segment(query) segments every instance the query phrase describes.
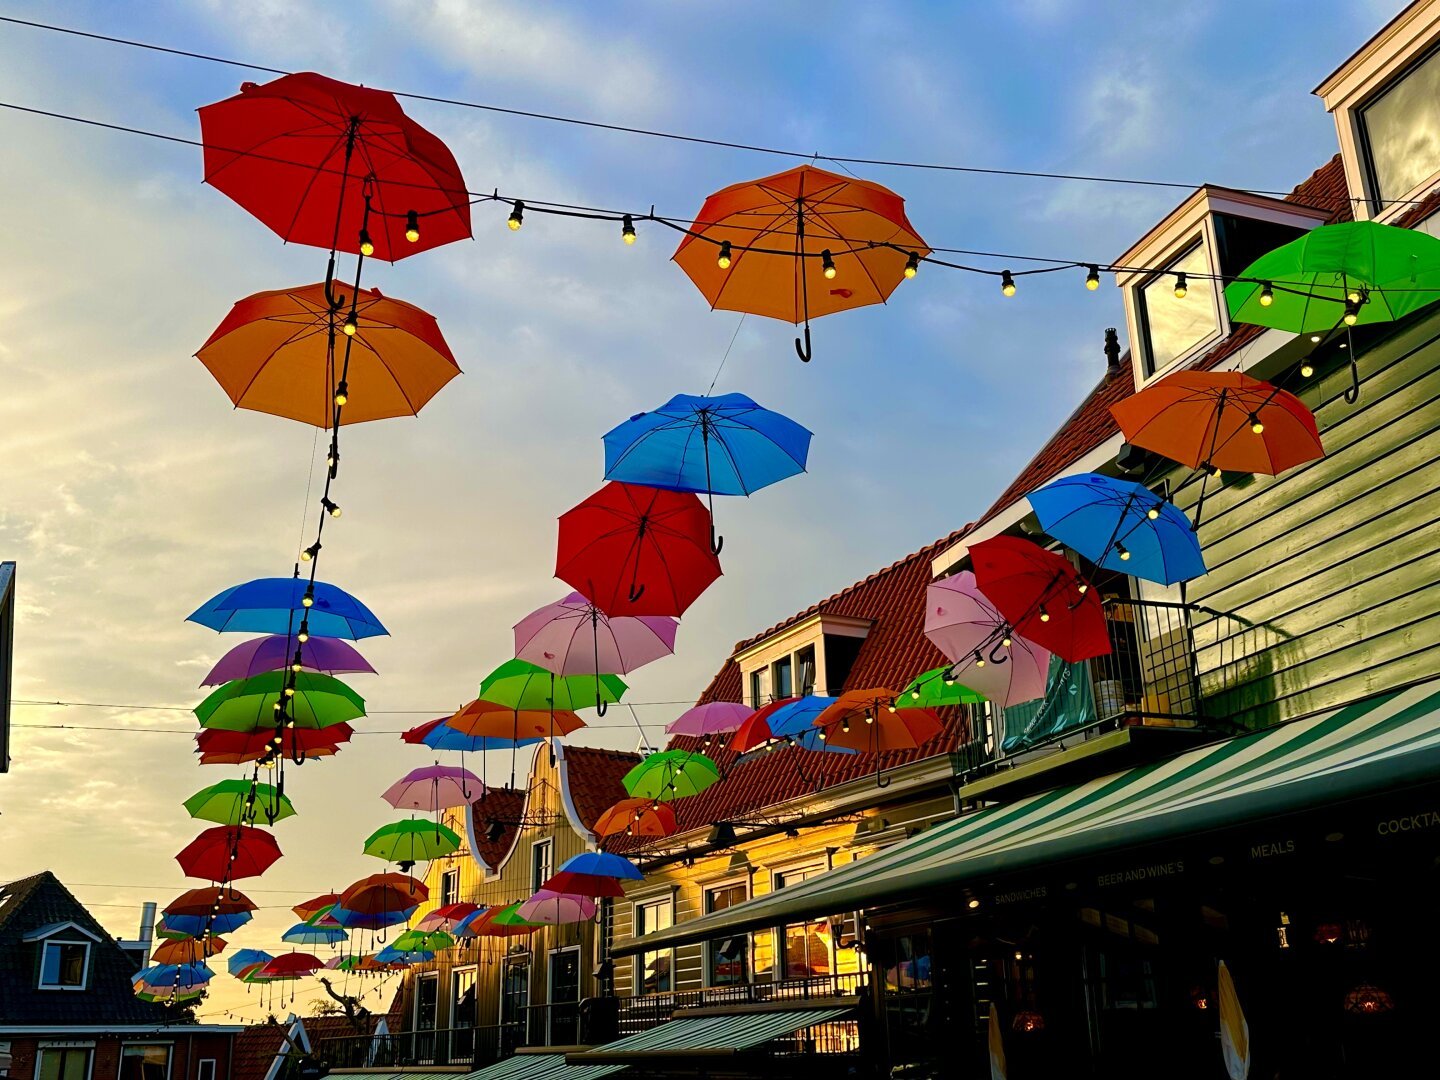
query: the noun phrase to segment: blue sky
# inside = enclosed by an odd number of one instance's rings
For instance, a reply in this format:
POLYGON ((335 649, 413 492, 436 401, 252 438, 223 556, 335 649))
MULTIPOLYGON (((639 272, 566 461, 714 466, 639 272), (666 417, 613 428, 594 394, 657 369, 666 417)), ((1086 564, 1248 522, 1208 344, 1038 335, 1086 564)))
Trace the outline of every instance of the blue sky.
MULTIPOLYGON (((775 5, 436 3, 9 3, 3 12, 381 86, 820 153, 1289 189, 1335 153, 1334 125, 1309 90, 1399 9, 1395 3, 1011 3, 775 5)), ((0 263, 0 557, 19 559, 22 605, 17 697, 193 706, 198 679, 229 642, 180 620, 204 599, 234 581, 285 572, 294 556, 312 437, 294 424, 232 409, 192 354, 239 296, 320 278, 324 254, 285 246, 200 179, 198 150, 3 112, 5 246, 0 263)), ((652 226, 625 249, 614 226, 531 217, 519 235, 504 229, 504 210, 478 207, 475 239, 379 269, 368 282, 435 313, 464 371, 417 419, 351 428, 337 494, 347 514, 326 540, 324 576, 362 595, 394 635, 367 651, 383 676, 356 682, 375 709, 453 709, 510 650, 510 625, 566 590, 551 578, 555 517, 601 484, 601 434, 622 417, 709 384, 738 317, 711 311, 669 259, 675 236, 652 226)), ((882 307, 817 320, 814 363, 798 363, 785 324, 747 319, 716 389, 744 391, 815 431, 809 474, 722 508, 726 575, 685 617, 676 656, 637 673, 632 696, 641 703, 692 700, 736 641, 967 522, 984 509, 1103 372, 1102 330, 1124 322, 1117 291, 1085 292, 1081 272, 1028 280, 1006 301, 992 280, 929 268, 882 307)), ((165 899, 184 886, 171 857, 194 832, 178 801, 221 775, 202 775, 179 734, 17 730, 14 772, 0 781, 0 879, 48 866, 73 882, 114 930, 128 934, 141 898, 165 899)), ((496 188, 522 197, 693 213, 710 190, 785 167, 784 159, 589 130, 435 104, 406 103, 412 114, 451 144, 474 191, 496 188)), ((916 227, 935 245, 1106 262, 1120 254, 1185 192, 878 168, 855 170, 904 194, 916 227)), ((194 138, 196 106, 230 95, 250 72, 0 25, 0 99, 194 138)), ((359 841, 388 815, 377 794, 404 767, 389 736, 371 736, 293 781, 302 816, 276 830, 288 856, 263 879, 271 904, 317 892, 370 871, 359 841)), ((15 721, 184 729, 186 713, 17 706, 15 721)), ((612 714, 581 741, 630 748, 637 737, 612 714)), ((241 944, 266 945, 286 921, 268 910, 241 944)), ((679 706, 641 705, 641 720, 663 725, 679 706)))

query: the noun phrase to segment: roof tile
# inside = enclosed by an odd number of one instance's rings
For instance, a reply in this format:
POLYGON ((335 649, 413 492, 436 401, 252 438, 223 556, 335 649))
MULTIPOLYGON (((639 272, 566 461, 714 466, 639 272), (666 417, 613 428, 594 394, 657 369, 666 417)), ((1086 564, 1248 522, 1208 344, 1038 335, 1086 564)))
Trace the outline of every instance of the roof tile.
POLYGON ((628 795, 622 783, 623 776, 641 760, 639 754, 587 747, 567 746, 564 754, 565 780, 574 807, 586 829, 591 829, 602 813, 628 795))

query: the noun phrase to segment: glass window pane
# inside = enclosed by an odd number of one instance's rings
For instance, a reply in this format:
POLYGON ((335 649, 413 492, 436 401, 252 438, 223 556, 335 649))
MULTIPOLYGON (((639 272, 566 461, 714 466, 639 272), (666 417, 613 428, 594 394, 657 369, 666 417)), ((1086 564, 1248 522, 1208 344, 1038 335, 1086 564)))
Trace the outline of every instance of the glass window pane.
POLYGON ((1363 110, 1361 114, 1377 196, 1383 201, 1402 198, 1440 169, 1440 52, 1433 53, 1363 110))
MULTIPOLYGON (((45 943, 43 947, 40 985, 51 986, 59 985, 60 959, 59 946, 54 943, 45 943)), ((50 1078, 43 1078, 43 1080, 50 1080, 50 1078)))
POLYGON ((1206 277, 1210 271, 1203 244, 1199 244, 1169 266, 1166 272, 1155 276, 1138 290, 1143 325, 1147 338, 1146 372, 1152 375, 1205 340, 1218 332, 1214 303, 1214 283, 1206 277), (1177 272, 1187 273, 1187 296, 1178 299, 1174 293, 1177 272))
MULTIPOLYGON (((718 986, 741 984, 749 981, 750 935, 740 934, 707 942, 709 985, 718 986)), ((705 897, 706 913, 714 913, 743 902, 748 897, 745 883, 735 883, 707 890, 705 897)))
MULTIPOLYGON (((673 990, 673 950, 666 949, 643 952, 637 971, 637 993, 665 993, 673 990)), ((669 928, 673 923, 672 903, 668 899, 635 905, 636 935, 641 936, 669 928)))
POLYGON ((170 1047, 162 1045, 147 1045, 145 1046, 126 1046, 122 1048, 120 1080, 167 1080, 170 1047))
POLYGON ((36 1075, 38 1080, 87 1080, 91 1050, 87 1049, 71 1048, 69 1049, 45 1049, 40 1052, 40 1060, 36 1075))
POLYGON ((775 699, 780 699, 792 696, 793 692, 792 663, 791 658, 787 657, 776 662, 773 666, 772 673, 775 699))

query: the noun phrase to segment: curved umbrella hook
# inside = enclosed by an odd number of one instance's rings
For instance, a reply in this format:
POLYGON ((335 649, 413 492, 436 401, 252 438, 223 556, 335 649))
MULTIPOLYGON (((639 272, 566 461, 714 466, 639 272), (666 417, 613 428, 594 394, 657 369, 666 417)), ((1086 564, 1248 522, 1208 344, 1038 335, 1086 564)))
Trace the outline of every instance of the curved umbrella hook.
POLYGON ((1002 664, 1008 661, 1009 658, 1005 651, 1002 643, 996 643, 989 655, 990 662, 997 664, 1002 664))
POLYGON ((638 602, 644 594, 646 586, 643 583, 636 586, 633 582, 628 591, 628 598, 631 603, 638 602))
POLYGON ((807 363, 811 361, 813 353, 811 339, 810 328, 807 321, 803 333, 803 345, 800 337, 797 337, 794 342, 795 349, 798 356, 801 361, 807 363))

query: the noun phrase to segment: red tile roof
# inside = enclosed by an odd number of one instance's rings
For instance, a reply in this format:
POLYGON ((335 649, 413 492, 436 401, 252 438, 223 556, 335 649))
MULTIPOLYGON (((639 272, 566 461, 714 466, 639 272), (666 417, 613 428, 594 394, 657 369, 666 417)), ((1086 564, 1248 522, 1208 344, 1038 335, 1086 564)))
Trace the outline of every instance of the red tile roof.
POLYGON ((263 1080, 277 1056, 285 1045, 285 1038, 289 1024, 260 1024, 246 1027, 239 1032, 234 1041, 232 1080, 263 1080))
POLYGON ((572 802, 586 830, 591 829, 602 813, 627 795, 621 778, 640 761, 639 754, 586 747, 566 746, 564 754, 565 781, 572 802))
POLYGON ((525 791, 508 788, 491 787, 486 790, 481 799, 472 804, 476 832, 474 856, 493 871, 498 871, 500 864, 512 848, 524 814, 527 795, 525 791), (487 836, 487 827, 491 821, 499 822, 504 828, 493 840, 487 836))

